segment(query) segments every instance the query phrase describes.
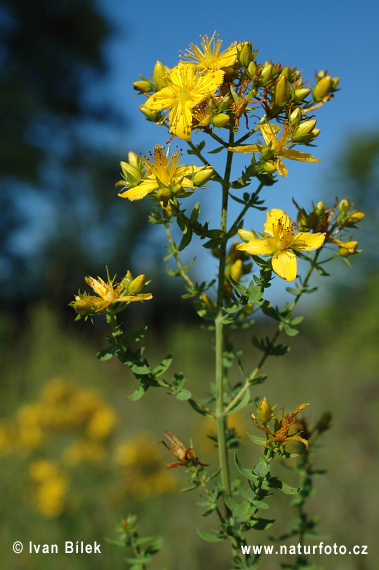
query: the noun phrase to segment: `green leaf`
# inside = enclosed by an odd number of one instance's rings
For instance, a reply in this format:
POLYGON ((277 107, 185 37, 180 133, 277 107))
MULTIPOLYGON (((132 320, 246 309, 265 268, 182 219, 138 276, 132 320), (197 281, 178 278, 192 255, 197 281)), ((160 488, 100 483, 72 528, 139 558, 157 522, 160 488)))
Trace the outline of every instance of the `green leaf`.
POLYGON ((265 477, 270 471, 270 464, 267 462, 265 460, 262 456, 259 462, 256 466, 255 465, 254 472, 255 474, 260 477, 265 477))
POLYGON ((269 509, 269 505, 266 503, 262 501, 257 500, 253 500, 253 504, 256 508, 261 509, 269 509))
POLYGON ((184 234, 183 232, 183 236, 179 245, 179 251, 181 251, 187 247, 190 243, 192 239, 192 230, 188 228, 187 229, 187 230, 184 234))
POLYGON ((100 351, 96 354, 96 357, 101 361, 106 361, 112 358, 117 350, 115 346, 110 346, 112 347, 107 347, 107 348, 100 351))
POLYGON ((258 445, 262 446, 263 444, 264 446, 267 440, 265 438, 259 437, 249 433, 247 433, 247 435, 251 441, 252 441, 258 445))
POLYGON ((191 393, 189 390, 185 389, 182 390, 176 394, 176 398, 181 401, 185 401, 190 399, 192 394, 191 393))
POLYGON ((278 489, 282 491, 283 493, 288 494, 294 494, 298 493, 300 489, 298 488, 293 487, 287 484, 276 477, 270 477, 269 481, 268 482, 270 488, 278 489))
POLYGON ((205 531, 199 528, 196 529, 198 534, 202 539, 206 541, 215 543, 216 542, 220 542, 224 540, 224 538, 219 535, 212 534, 205 531))
POLYGON ((234 413, 242 409, 247 406, 250 402, 250 395, 249 390, 246 390, 242 398, 229 410, 228 414, 234 413))
POLYGON ((238 459, 237 454, 235 454, 235 463, 238 470, 241 474, 245 477, 250 480, 255 480, 257 479, 257 475, 251 470, 243 467, 240 463, 238 459))
POLYGON ((131 401, 136 401, 140 399, 148 389, 149 387, 149 385, 141 384, 131 395, 126 398, 130 400, 131 401))
POLYGON ((257 521, 252 521, 252 525, 255 530, 265 530, 269 528, 275 523, 275 519, 269 519, 259 518, 255 520, 257 521))
POLYGON ((210 417, 214 417, 214 413, 206 407, 192 399, 189 399, 189 403, 193 409, 194 409, 199 413, 202 415, 210 417))
POLYGON ((173 357, 170 353, 164 360, 162 360, 160 364, 154 368, 153 372, 157 378, 164 374, 172 363, 173 357))
POLYGON ((223 146, 220 147, 217 147, 217 148, 213 150, 208 152, 208 154, 216 154, 220 152, 226 148, 223 146))

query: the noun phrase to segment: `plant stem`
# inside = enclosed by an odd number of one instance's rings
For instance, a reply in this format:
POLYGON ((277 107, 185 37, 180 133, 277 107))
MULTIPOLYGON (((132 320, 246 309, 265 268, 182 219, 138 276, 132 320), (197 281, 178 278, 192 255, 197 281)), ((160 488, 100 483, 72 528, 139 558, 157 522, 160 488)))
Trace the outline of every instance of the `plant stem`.
MULTIPOLYGON (((215 416, 216 422, 219 460, 219 464, 221 469, 221 478, 223 490, 226 496, 230 495, 230 484, 228 455, 226 441, 226 416, 224 408, 224 391, 225 387, 224 380, 223 354, 224 340, 223 305, 227 240, 226 232, 227 224, 227 215, 229 191, 229 185, 233 153, 228 151, 222 187, 221 229, 225 234, 220 245, 220 255, 218 279, 217 304, 217 315, 215 319, 215 345, 216 357, 215 364, 216 386, 216 412, 215 416)), ((229 130, 229 146, 232 145, 234 135, 232 129, 229 130)))

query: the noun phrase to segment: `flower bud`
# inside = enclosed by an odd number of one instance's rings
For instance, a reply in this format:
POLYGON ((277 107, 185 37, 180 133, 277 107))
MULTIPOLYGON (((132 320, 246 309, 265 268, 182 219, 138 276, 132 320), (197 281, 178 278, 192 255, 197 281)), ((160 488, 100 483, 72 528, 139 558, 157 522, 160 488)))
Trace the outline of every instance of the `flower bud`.
POLYGON ((129 151, 128 156, 128 161, 130 165, 138 169, 140 169, 142 162, 139 156, 134 153, 133 151, 129 151))
POLYGON ((131 184, 135 183, 136 186, 141 177, 140 171, 136 168, 127 162, 122 161, 120 162, 122 173, 126 181, 131 184))
POLYGON ((165 85, 163 78, 167 75, 167 71, 165 66, 159 61, 157 61, 155 65, 153 75, 154 81, 156 88, 158 91, 162 89, 165 85))
POLYGON ((324 214, 325 210, 324 202, 323 201, 319 201, 314 208, 314 211, 316 215, 320 216, 324 214))
POLYGON ((291 93, 291 86, 287 79, 286 79, 285 75, 281 75, 278 80, 276 84, 275 89, 274 99, 276 104, 282 106, 287 102, 290 97, 291 93))
POLYGON ((302 117, 302 113, 300 107, 297 107, 294 111, 293 110, 289 116, 289 121, 290 125, 297 126, 300 122, 302 117))
POLYGON ((208 182, 211 178, 213 174, 213 167, 209 166, 208 166, 194 173, 191 180, 192 180, 193 185, 197 187, 202 186, 208 182))
POLYGON ((350 202, 349 202, 348 198, 343 198, 338 205, 338 209, 340 213, 345 213, 348 211, 351 206, 350 202))
POLYGON ((210 310, 213 311, 215 307, 214 304, 207 294, 203 294, 202 293, 201 298, 210 310))
POLYGON ((288 65, 281 71, 281 76, 283 76, 289 81, 291 81, 291 70, 288 65))
POLYGON ((222 128, 229 124, 230 120, 230 116, 224 113, 220 113, 212 117, 212 123, 215 127, 220 128, 222 128))
POLYGON ((240 51, 239 50, 238 58, 240 62, 244 67, 248 67, 251 62, 252 56, 252 43, 250 42, 244 42, 240 51))
MULTIPOLYGON (((78 314, 82 316, 87 316, 93 313, 96 309, 96 298, 92 296, 86 296, 88 295, 82 296, 79 295, 75 297, 75 301, 71 305, 78 314)), ((97 301, 101 301, 100 297, 97 301)))
POLYGON ((350 227, 361 221, 365 216, 365 213, 358 211, 353 211, 348 217, 346 222, 346 226, 349 227, 350 227))
POLYGON ((273 173, 277 171, 277 165, 276 161, 270 160, 269 160, 265 162, 264 166, 264 170, 268 173, 273 173))
POLYGON ((298 88, 294 90, 294 100, 299 102, 304 100, 309 94, 311 91, 311 89, 309 88, 298 88))
POLYGON ((230 276, 234 281, 239 282, 243 274, 243 263, 241 259, 236 259, 231 268, 230 272, 230 276))
POLYGON ((305 229, 308 229, 308 217, 304 209, 302 208, 298 211, 297 220, 297 225, 299 230, 302 231, 305 229))
POLYGON ((333 81, 331 76, 327 75, 318 81, 315 86, 313 92, 313 97, 315 101, 321 101, 330 94, 333 88, 333 81))
POLYGON ((303 142, 305 138, 306 139, 309 138, 309 135, 313 130, 315 126, 316 122, 316 120, 309 120, 301 123, 295 128, 291 135, 291 141, 294 142, 303 142))
POLYGON ((272 416, 272 411, 270 406, 265 396, 260 403, 257 415, 258 418, 261 423, 266 423, 270 421, 272 416))
POLYGON ((266 85, 272 80, 276 73, 276 69, 275 68, 271 62, 265 62, 265 63, 261 69, 260 76, 261 83, 263 86, 266 85))
POLYGON ((355 253, 358 245, 358 241, 351 241, 347 242, 340 242, 339 247, 339 255, 346 258, 355 253))
POLYGON ((146 93, 150 92, 154 90, 153 86, 150 81, 146 80, 139 80, 134 82, 133 83, 133 88, 137 91, 141 93, 146 93))
POLYGON ((145 115, 148 120, 154 122, 158 122, 161 118, 162 116, 160 111, 154 111, 149 109, 142 105, 140 106, 139 107, 140 111, 145 115))
POLYGON ((239 229, 238 232, 239 235, 242 240, 246 243, 250 241, 256 237, 253 232, 247 231, 249 230, 239 229))
POLYGON ((137 277, 131 281, 131 282, 128 286, 128 292, 132 295, 137 294, 142 291, 144 287, 146 282, 146 278, 144 274, 142 274, 137 277))
POLYGON ((251 78, 255 73, 257 68, 257 66, 256 64, 253 60, 248 66, 247 71, 251 78))

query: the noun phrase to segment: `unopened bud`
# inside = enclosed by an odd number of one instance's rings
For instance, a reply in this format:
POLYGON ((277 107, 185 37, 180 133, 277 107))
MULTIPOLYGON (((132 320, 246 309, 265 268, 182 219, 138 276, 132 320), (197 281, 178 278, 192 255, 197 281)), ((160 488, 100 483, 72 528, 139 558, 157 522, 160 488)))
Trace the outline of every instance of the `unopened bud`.
POLYGON ((282 106, 287 102, 290 97, 291 93, 291 86, 283 73, 279 78, 276 84, 275 89, 274 99, 276 104, 282 106))
POLYGON ((132 183, 138 183, 141 177, 140 171, 136 168, 127 162, 121 161, 120 163, 122 172, 127 182, 132 183))
POLYGON ((210 180, 213 174, 213 167, 209 166, 208 166, 206 167, 205 167, 201 170, 197 171, 192 177, 192 183, 197 187, 203 186, 205 184, 210 180))
POLYGON ((273 173, 277 171, 277 164, 275 161, 271 160, 267 161, 266 161, 264 165, 264 170, 268 173, 273 173))
POLYGON ((224 113, 220 113, 212 117, 212 123, 215 127, 222 128, 229 124, 230 120, 230 116, 224 113))
POLYGON ((135 90, 141 93, 147 93, 153 91, 153 86, 150 81, 146 80, 139 80, 135 82, 133 82, 133 86, 135 90))
POLYGON ((319 201, 314 208, 314 212, 319 216, 324 214, 325 210, 324 202, 323 201, 319 201))
POLYGON ((294 90, 294 100, 297 101, 302 101, 308 96, 311 91, 311 89, 309 88, 298 88, 294 90))
POLYGON ((158 91, 162 89, 165 85, 163 78, 167 75, 167 71, 165 66, 159 61, 157 61, 155 65, 153 75, 154 81, 156 88, 158 91))
POLYGON ((239 282, 243 274, 243 263, 241 259, 236 259, 236 261, 234 262, 230 271, 230 275, 233 280, 237 282, 239 282))
POLYGON ((146 278, 144 274, 142 274, 137 277, 131 281, 131 282, 128 286, 128 293, 133 294, 131 295, 138 294, 144 287, 146 282, 146 278))
POLYGON ((260 78, 262 85, 267 85, 273 78, 276 72, 275 68, 271 62, 266 62, 263 66, 260 73, 260 78))
POLYGON ((140 106, 139 107, 140 111, 145 115, 148 120, 154 122, 158 122, 161 118, 162 114, 158 111, 154 111, 142 105, 140 106))
POLYGON ((255 74, 257 67, 256 63, 253 60, 248 66, 248 70, 247 68, 248 73, 250 76, 251 77, 255 74))
POLYGON ((341 256, 346 258, 355 253, 358 245, 358 241, 350 241, 348 242, 342 242, 339 246, 339 253, 341 256))
POLYGON ((333 88, 333 83, 332 76, 328 75, 319 80, 316 84, 313 91, 313 97, 315 101, 321 101, 327 96, 330 94, 333 88))
POLYGON ((265 396, 260 403, 257 415, 258 418, 261 423, 266 423, 270 421, 272 416, 272 411, 270 406, 265 396))
POLYGON ((289 119, 289 123, 294 126, 298 125, 300 122, 302 117, 302 113, 300 108, 298 107, 290 114, 289 119))
POLYGON ((240 51, 239 52, 238 57, 240 62, 244 67, 248 67, 251 62, 252 56, 252 43, 250 42, 244 42, 240 51))
POLYGON ((295 128, 291 135, 291 141, 296 142, 303 142, 305 138, 306 139, 309 138, 309 135, 313 130, 315 126, 316 122, 316 120, 309 120, 302 123, 301 123, 295 128))
POLYGON ((214 304, 207 294, 203 294, 201 297, 204 302, 208 307, 210 309, 213 311, 215 307, 214 308, 214 304))
POLYGON ((128 154, 128 161, 130 165, 138 169, 139 169, 142 163, 140 157, 133 152, 134 151, 129 151, 128 154))
POLYGON ((343 198, 338 205, 338 209, 340 213, 344 213, 348 211, 351 206, 350 202, 349 202, 348 198, 343 198))
POLYGON ((242 240, 246 243, 252 240, 256 237, 253 232, 247 230, 241 229, 239 229, 238 232, 239 235, 242 240))
POLYGON ((358 223, 365 217, 365 213, 359 211, 355 211, 349 215, 347 219, 346 225, 347 227, 352 226, 358 223))

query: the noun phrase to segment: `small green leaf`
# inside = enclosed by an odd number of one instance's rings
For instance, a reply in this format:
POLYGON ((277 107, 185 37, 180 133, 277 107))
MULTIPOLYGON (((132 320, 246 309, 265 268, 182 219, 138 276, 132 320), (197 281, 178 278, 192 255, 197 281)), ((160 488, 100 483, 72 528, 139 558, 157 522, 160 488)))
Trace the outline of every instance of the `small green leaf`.
POLYGON ((269 528, 275 523, 275 519, 269 519, 259 518, 255 520, 257 521, 252 521, 252 525, 255 530, 265 530, 269 528))
POLYGON ((257 479, 257 475, 251 470, 243 467, 240 463, 236 454, 235 455, 235 463, 238 470, 241 474, 245 477, 250 480, 255 480, 257 479))
POLYGON ((270 488, 280 489, 283 493, 288 494, 295 494, 299 492, 299 488, 296 488, 289 485, 282 481, 276 477, 270 477, 270 478, 268 482, 270 488))
POLYGON ((205 531, 199 528, 196 529, 198 534, 202 539, 206 541, 215 543, 216 542, 220 542, 224 540, 223 538, 218 535, 212 534, 205 531))
POLYGON ((264 438, 259 437, 249 433, 247 433, 247 435, 251 441, 252 441, 258 445, 262 446, 265 445, 265 444, 267 440, 264 438))
POLYGON ((176 394, 176 398, 181 401, 185 401, 190 399, 192 394, 191 393, 190 391, 186 389, 182 389, 181 391, 176 394))

